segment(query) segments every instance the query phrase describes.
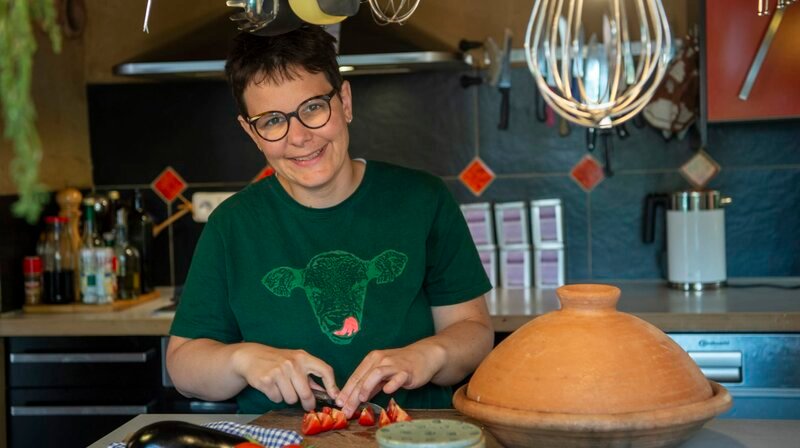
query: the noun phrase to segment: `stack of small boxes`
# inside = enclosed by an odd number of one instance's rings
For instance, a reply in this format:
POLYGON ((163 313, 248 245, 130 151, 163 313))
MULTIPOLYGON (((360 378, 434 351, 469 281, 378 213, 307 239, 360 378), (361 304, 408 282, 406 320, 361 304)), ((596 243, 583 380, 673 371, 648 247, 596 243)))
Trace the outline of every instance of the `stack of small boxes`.
POLYGON ((547 199, 543 200, 534 200, 530 202, 533 243, 534 275, 536 288, 556 288, 564 284, 565 259, 562 214, 562 205, 560 199, 547 199))
POLYGON ((492 220, 492 207, 490 203, 476 203, 461 205, 461 209, 464 216, 477 249, 484 268, 492 286, 496 287, 498 274, 497 265, 497 252, 495 242, 494 228, 492 220))
POLYGON ((524 201, 498 203, 493 206, 489 203, 479 203, 460 205, 485 270, 493 286, 511 289, 517 289, 534 287, 541 289, 556 288, 564 284, 565 260, 562 214, 562 205, 559 199, 532 200, 529 207, 524 201))
POLYGON ((495 203, 494 212, 499 250, 500 283, 501 287, 511 289, 528 288, 532 287, 531 250, 527 208, 525 202, 517 202, 495 203))

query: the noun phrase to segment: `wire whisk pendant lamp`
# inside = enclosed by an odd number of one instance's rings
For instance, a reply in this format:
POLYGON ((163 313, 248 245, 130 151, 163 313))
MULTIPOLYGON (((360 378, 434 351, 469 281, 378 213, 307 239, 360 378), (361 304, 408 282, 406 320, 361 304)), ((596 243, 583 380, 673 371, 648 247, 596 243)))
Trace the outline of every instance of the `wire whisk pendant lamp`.
MULTIPOLYGON (((608 4, 607 14, 603 16, 601 43, 594 33, 586 42, 584 26, 584 0, 535 0, 528 24, 525 39, 525 53, 527 64, 544 99, 553 110, 566 119, 581 126, 597 128, 609 128, 622 123, 638 114, 648 103, 664 76, 672 53, 672 39, 666 15, 661 0, 605 0, 608 4), (638 41, 632 42, 631 31, 638 32, 638 41)), ((587 3, 598 3, 594 0, 587 0, 587 3)))

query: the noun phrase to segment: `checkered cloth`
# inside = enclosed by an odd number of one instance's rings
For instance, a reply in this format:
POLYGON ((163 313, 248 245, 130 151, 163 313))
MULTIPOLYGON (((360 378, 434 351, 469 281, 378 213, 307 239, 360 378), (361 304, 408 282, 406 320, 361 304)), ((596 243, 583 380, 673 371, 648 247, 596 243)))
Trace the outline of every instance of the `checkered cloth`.
MULTIPOLYGON (((268 448, 281 448, 289 444, 300 444, 303 439, 296 431, 261 427, 260 426, 240 424, 227 421, 205 423, 202 426, 246 438, 250 440, 261 444, 268 448)), ((125 448, 125 443, 116 442, 109 445, 108 448, 125 448)))

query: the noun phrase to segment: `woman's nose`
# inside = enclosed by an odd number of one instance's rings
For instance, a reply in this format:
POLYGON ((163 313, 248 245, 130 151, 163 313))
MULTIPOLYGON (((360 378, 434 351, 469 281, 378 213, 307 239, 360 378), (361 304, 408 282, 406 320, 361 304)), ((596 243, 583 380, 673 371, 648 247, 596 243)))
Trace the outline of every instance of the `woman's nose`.
POLYGON ((295 146, 303 146, 304 143, 310 140, 313 136, 310 129, 309 129, 295 117, 290 117, 288 125, 289 125, 288 134, 287 136, 289 143, 295 146))

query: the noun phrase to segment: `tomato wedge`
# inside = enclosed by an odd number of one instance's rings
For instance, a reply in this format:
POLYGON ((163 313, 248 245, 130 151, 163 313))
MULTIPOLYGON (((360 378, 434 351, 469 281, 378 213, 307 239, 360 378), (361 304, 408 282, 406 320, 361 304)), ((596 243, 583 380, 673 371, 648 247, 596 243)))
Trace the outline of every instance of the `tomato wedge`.
POLYGON ((309 412, 304 415, 301 430, 304 435, 312 435, 317 434, 323 431, 321 423, 317 413, 313 412, 309 412))
POLYGON ((323 406, 321 412, 331 415, 333 410, 331 407, 325 406, 323 406))
POLYGON ((358 420, 359 425, 364 426, 373 426, 376 421, 374 412, 371 407, 368 406, 363 408, 359 417, 358 420))
POLYGON ((339 409, 331 409, 331 416, 333 420, 334 424, 332 429, 335 430, 347 428, 349 425, 346 417, 344 413, 339 409))
POLYGON ((321 432, 329 431, 329 430, 333 429, 334 425, 334 421, 330 414, 327 414, 323 412, 316 412, 317 416, 320 422, 321 428, 321 432))
POLYGON ((398 406, 394 399, 392 398, 391 398, 388 405, 387 410, 387 415, 390 421, 394 422, 396 418, 398 406))
POLYGON ((411 421, 412 419, 409 415, 405 410, 398 406, 397 405, 396 410, 395 417, 393 421, 394 422, 396 422, 411 421))
POLYGON ((391 424, 392 422, 389 417, 386 411, 385 410, 381 410, 381 411, 378 423, 379 427, 383 427, 391 424))
MULTIPOLYGON (((233 447, 235 448, 264 448, 264 446, 253 442, 245 442, 237 444, 233 447)), ((283 448, 287 448, 288 445, 283 447, 283 448)))

